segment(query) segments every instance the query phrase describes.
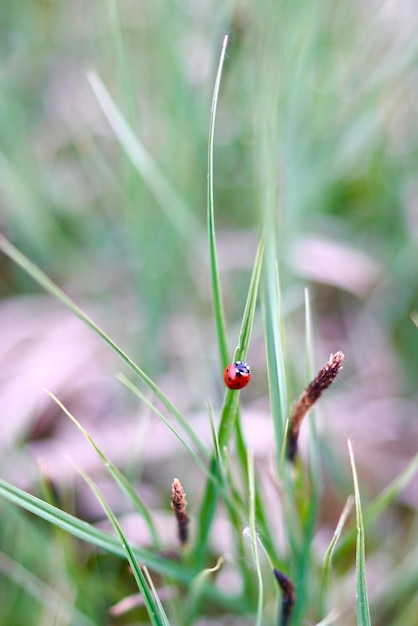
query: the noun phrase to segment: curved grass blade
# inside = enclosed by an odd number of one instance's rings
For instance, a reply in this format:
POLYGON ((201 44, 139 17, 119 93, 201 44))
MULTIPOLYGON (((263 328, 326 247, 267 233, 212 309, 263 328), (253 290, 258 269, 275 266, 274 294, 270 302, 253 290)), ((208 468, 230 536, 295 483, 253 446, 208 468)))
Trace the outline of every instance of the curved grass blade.
POLYGON ((207 581, 212 575, 220 570, 225 561, 225 557, 221 556, 217 559, 217 563, 213 567, 205 569, 198 573, 194 579, 190 587, 190 591, 187 600, 184 604, 185 608, 184 621, 184 626, 188 626, 193 623, 198 611, 202 598, 205 585, 207 581))
MULTIPOLYGON (((122 384, 139 398, 160 418, 191 455, 197 464, 208 477, 211 477, 204 462, 199 456, 173 427, 169 422, 148 398, 134 385, 123 374, 119 374, 117 377, 122 384)), ((204 458, 208 460, 209 454, 203 443, 201 444, 204 449, 204 458)))
MULTIPOLYGON (((364 524, 366 528, 370 527, 390 505, 413 477, 416 473, 418 469, 418 452, 412 459, 404 470, 386 487, 382 491, 369 505, 364 514, 364 524)), ((345 550, 347 546, 351 545, 355 537, 355 531, 351 530, 343 539, 335 551, 336 556, 345 550)))
POLYGON ((223 67, 228 39, 225 35, 224 39, 216 77, 212 101, 209 129, 208 156, 208 195, 207 202, 209 247, 211 279, 213 304, 217 334, 219 351, 222 368, 223 370, 229 362, 228 353, 228 348, 225 325, 220 282, 217 257, 215 232, 214 211, 213 172, 213 150, 216 113, 223 67))
POLYGON ((152 624, 154 626, 168 626, 168 621, 164 611, 160 611, 161 604, 157 604, 154 599, 148 584, 135 555, 119 523, 101 492, 92 480, 81 468, 76 466, 79 472, 86 482, 100 503, 118 536, 133 573, 152 624))
POLYGON ((22 253, 0 233, 0 249, 29 275, 47 292, 62 303, 75 315, 108 344, 128 366, 151 390, 178 422, 202 454, 206 454, 206 448, 197 436, 186 419, 162 391, 128 355, 106 334, 104 330, 97 324, 41 270, 22 253))
MULTIPOLYGON (((29 512, 62 529, 75 537, 118 557, 125 558, 126 554, 118 538, 89 524, 22 490, 4 480, 0 479, 0 496, 29 512)), ((132 551, 136 559, 151 570, 188 587, 195 578, 196 570, 192 569, 184 564, 153 553, 135 546, 132 551)), ((250 609, 241 596, 237 598, 226 593, 208 582, 202 591, 202 595, 213 603, 235 613, 245 614, 250 609)))
POLYGON ((158 550, 161 546, 161 542, 151 516, 146 506, 138 495, 135 490, 123 474, 119 470, 101 450, 96 444, 88 432, 76 418, 71 413, 59 399, 52 393, 47 390, 45 391, 51 398, 72 421, 89 442, 103 462, 111 475, 127 496, 133 505, 143 518, 150 532, 154 545, 158 550))
POLYGON ((200 243, 204 234, 198 221, 193 215, 178 193, 161 172, 149 154, 129 126, 124 117, 110 96, 102 81, 96 73, 90 72, 87 76, 93 91, 102 110, 120 143, 131 162, 144 179, 166 216, 189 246, 193 241, 198 257, 203 255, 200 243), (201 237, 197 236, 201 231, 201 237))
MULTIPOLYGON (((0 480, 0 496, 56 526, 76 537, 110 553, 122 557, 126 555, 117 538, 73 516, 1 479, 0 480)), ((151 552, 135 547, 133 551, 137 559, 153 570, 173 579, 186 584, 192 580, 192 573, 182 565, 163 558, 151 552)))
POLYGON ((369 605, 367 591, 365 565, 365 545, 364 528, 360 497, 358 481, 353 451, 351 442, 349 439, 348 446, 351 466, 352 470, 355 495, 357 531, 356 566, 356 589, 357 611, 357 618, 358 626, 371 626, 369 605))
POLYGON ((160 614, 163 619, 163 624, 166 626, 170 626, 169 622, 166 615, 162 604, 150 574, 147 567, 145 565, 143 568, 145 578, 150 589, 151 590, 160 614))
MULTIPOLYGON (((229 360, 221 293, 216 247, 214 214, 213 179, 213 150, 216 113, 220 84, 228 37, 226 36, 224 40, 217 72, 212 102, 209 130, 208 155, 208 230, 212 288, 219 351, 222 367, 226 366, 229 360)), ((199 517, 199 528, 196 540, 196 563, 198 568, 202 568, 207 550, 208 539, 216 509, 219 493, 212 481, 208 481, 202 502, 199 517)), ((239 343, 235 351, 236 358, 244 359, 247 350, 253 322, 261 269, 261 265, 264 245, 260 242, 249 290, 248 296, 243 318, 239 343)), ((218 434, 218 444, 222 455, 229 442, 235 425, 239 402, 239 393, 227 389, 224 400, 218 434)), ((218 471, 216 453, 211 459, 210 473, 217 475, 218 471)))
MULTIPOLYGON (((214 312, 221 368, 224 369, 230 360, 228 347, 219 273, 217 255, 214 210, 214 138, 216 114, 223 68, 228 40, 228 36, 225 36, 223 42, 215 83, 212 101, 209 128, 208 153, 208 177, 207 200, 207 213, 209 248, 212 294, 214 312)), ((237 430, 237 451, 245 476, 247 475, 246 458, 247 449, 239 423, 233 416, 231 420, 236 422, 237 430)), ((238 347, 233 360, 245 360, 238 347)), ((231 413, 228 411, 227 415, 234 415, 235 411, 231 413)), ((244 336, 243 342, 247 341, 244 336)))
POLYGON ((320 610, 322 615, 326 609, 326 597, 331 569, 332 559, 335 547, 340 537, 345 524, 354 504, 354 498, 352 495, 348 497, 339 519, 333 536, 325 555, 322 567, 322 576, 320 594, 320 610))

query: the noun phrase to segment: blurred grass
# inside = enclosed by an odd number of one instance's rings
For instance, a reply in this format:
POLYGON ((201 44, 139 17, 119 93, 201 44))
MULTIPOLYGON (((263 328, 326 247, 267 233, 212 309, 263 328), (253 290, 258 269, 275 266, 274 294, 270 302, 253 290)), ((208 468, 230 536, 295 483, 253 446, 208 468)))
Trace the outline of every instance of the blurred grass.
MULTIPOLYGON (((224 33, 230 37, 219 99, 214 146, 214 200, 220 273, 231 355, 234 349, 260 231, 266 229, 265 272, 262 282, 263 318, 266 338, 267 372, 260 356, 261 331, 257 329, 248 353, 259 365, 258 381, 267 377, 276 448, 275 461, 287 495, 294 482, 283 470, 280 458, 288 407, 305 384, 303 288, 309 280, 313 312, 314 360, 332 345, 348 352, 346 392, 361 402, 365 388, 374 384, 362 381, 370 363, 391 359, 390 393, 413 406, 416 396, 418 334, 410 317, 418 308, 417 184, 418 148, 416 64, 418 56, 417 16, 412 2, 377 4, 267 0, 261 4, 245 0, 228 3, 155 2, 55 3, 33 0, 25 3, 3 2, 0 23, 0 228, 10 240, 76 300, 94 303, 101 316, 112 321, 114 342, 127 342, 129 353, 153 379, 179 370, 177 385, 186 387, 191 407, 210 394, 219 405, 216 335, 212 317, 209 262, 206 257, 207 138, 214 76, 224 33), (307 236, 334 242, 338 247, 363 253, 378 269, 365 289, 343 289, 345 276, 353 272, 356 285, 363 279, 345 256, 325 258, 326 271, 306 275, 297 264, 307 236), (161 176, 156 182, 127 155, 127 146, 103 114, 86 76, 94 71, 161 176), (172 350, 172 317, 193 317, 199 330, 193 355, 172 350), (335 280, 326 279, 331 269, 335 280)), ((100 575, 69 549, 57 564, 48 543, 55 533, 1 503, 2 525, 10 533, 18 516, 26 541, 4 540, 3 552, 47 582, 58 569, 86 619, 102 622, 110 604, 130 588, 126 574, 116 575, 114 561, 106 563, 100 575)), ((302 469, 295 483, 296 492, 288 521, 290 556, 276 549, 291 572, 305 571, 304 594, 295 621, 321 619, 318 597, 320 563, 312 545, 319 524, 321 511, 304 509, 312 475, 302 469), (299 532, 309 527, 312 536, 304 547, 299 532)), ((380 625, 404 626, 417 603, 415 591, 404 597, 418 569, 405 558, 417 539, 411 530, 402 546, 372 547, 374 557, 399 562, 400 580, 377 581, 378 588, 393 590, 394 604, 370 603, 380 625)), ((2 592, 5 624, 46 623, 28 588, 8 578, 2 592)), ((4 301, 38 288, 4 256, 0 260, 0 295, 4 301)), ((412 414, 397 430, 404 461, 415 452, 412 414)), ((345 549, 335 568, 334 600, 344 599, 343 579, 353 562, 345 549)), ((255 380, 248 401, 266 403, 267 385, 255 380)), ((411 523, 389 498, 401 528, 417 527, 416 511, 411 505, 411 523)), ((367 545, 367 490, 363 496, 362 467, 358 464, 367 545)), ((332 478, 348 474, 348 465, 334 457, 338 468, 332 478)), ((271 597, 270 583, 265 581, 264 595, 271 597)), ((341 481, 336 489, 345 502, 341 481)), ((392 478, 401 470, 394 462, 392 478)), ((318 436, 319 453, 326 450, 318 436)), ((340 509, 332 516, 335 528, 340 509)), ((307 259, 314 270, 316 258, 307 259)))

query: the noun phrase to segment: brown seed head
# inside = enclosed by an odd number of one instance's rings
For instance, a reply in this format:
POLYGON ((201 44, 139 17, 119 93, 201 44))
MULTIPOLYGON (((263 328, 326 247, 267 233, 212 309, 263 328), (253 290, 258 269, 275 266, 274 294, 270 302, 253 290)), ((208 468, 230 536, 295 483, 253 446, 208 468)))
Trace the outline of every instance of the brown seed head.
POLYGON ((334 354, 331 354, 329 360, 303 392, 294 406, 290 418, 288 454, 288 458, 293 461, 297 452, 297 444, 300 428, 303 420, 307 413, 312 407, 326 388, 331 384, 341 369, 344 358, 344 355, 340 350, 334 354))
POLYGON ((184 545, 188 540, 189 518, 187 512, 187 506, 186 495, 180 481, 175 477, 172 484, 171 498, 172 507, 178 524, 178 534, 181 545, 184 545))

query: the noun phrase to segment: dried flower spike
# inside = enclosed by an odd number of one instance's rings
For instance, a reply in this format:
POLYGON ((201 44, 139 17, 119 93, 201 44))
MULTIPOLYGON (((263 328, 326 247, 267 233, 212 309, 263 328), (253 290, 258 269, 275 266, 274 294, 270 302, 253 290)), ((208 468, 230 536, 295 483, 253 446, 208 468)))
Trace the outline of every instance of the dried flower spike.
POLYGON ((322 393, 333 381, 342 367, 344 358, 344 354, 340 351, 330 355, 330 359, 318 373, 317 375, 300 396, 293 408, 290 418, 288 454, 289 461, 294 461, 297 451, 297 446, 300 429, 303 420, 305 416, 315 403, 322 393))
POLYGON ((178 525, 178 534, 181 546, 186 544, 188 540, 189 522, 189 518, 187 512, 187 506, 186 495, 180 481, 175 477, 172 484, 171 499, 172 506, 178 525))
POLYGON ((273 571, 276 579, 279 585, 283 592, 283 597, 281 609, 281 613, 279 621, 279 626, 286 626, 289 622, 296 600, 296 596, 293 584, 290 579, 279 570, 275 568, 273 571))

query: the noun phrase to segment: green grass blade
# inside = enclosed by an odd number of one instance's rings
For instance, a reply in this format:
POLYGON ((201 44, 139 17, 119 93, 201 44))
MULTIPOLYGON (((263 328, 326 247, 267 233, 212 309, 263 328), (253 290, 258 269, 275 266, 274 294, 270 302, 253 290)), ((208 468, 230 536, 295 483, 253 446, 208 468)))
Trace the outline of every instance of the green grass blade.
MULTIPOLYGON (((254 317, 263 258, 264 245, 262 240, 259 245, 251 278, 248 295, 244 312, 239 341, 235 354, 244 359, 248 349, 254 317)), ((216 508, 219 492, 211 480, 207 485, 201 506, 199 517, 199 528, 196 540, 196 561, 199 568, 203 567, 205 555, 207 550, 209 533, 216 508)), ((234 429, 238 410, 240 393, 232 390, 226 390, 218 432, 218 440, 219 448, 222 454, 227 447, 234 429)), ((210 473, 218 474, 216 455, 211 460, 210 473)))
POLYGON ((340 537, 347 519, 351 512, 354 502, 353 496, 349 496, 346 502, 337 524, 334 534, 326 552, 322 568, 322 575, 320 595, 320 609, 322 615, 326 610, 326 597, 330 575, 333 555, 336 545, 340 537))
POLYGON ((214 454, 213 455, 216 461, 217 468, 218 472, 218 479, 219 483, 227 488, 226 474, 226 470, 223 456, 221 453, 217 431, 213 413, 213 408, 209 403, 208 409, 211 428, 212 437, 214 454))
POLYGON ((278 466, 283 468, 283 463, 280 459, 284 461, 285 455, 285 443, 284 424, 281 417, 282 412, 281 405, 281 400, 278 359, 275 347, 275 339, 274 326, 271 309, 267 302, 267 298, 266 289, 264 289, 263 301, 263 319, 265 340, 269 397, 271 411, 275 438, 279 459, 278 466), (284 453, 280 455, 280 446, 284 453))
POLYGON ((198 611, 203 595, 204 588, 208 580, 212 575, 220 570, 226 559, 221 555, 214 567, 202 570, 194 579, 190 587, 190 591, 187 600, 184 605, 185 606, 184 623, 183 621, 184 626, 192 624, 198 611))
POLYGON ((284 350, 282 329, 283 325, 278 261, 280 257, 279 250, 279 223, 282 218, 277 177, 278 166, 277 149, 279 135, 277 105, 279 98, 277 81, 271 81, 268 47, 263 47, 259 60, 261 68, 260 75, 261 85, 256 97, 255 105, 258 112, 255 131, 257 151, 255 160, 256 168, 256 180, 260 181, 258 188, 258 203, 262 210, 263 226, 265 237, 265 267, 263 285, 264 332, 266 348, 270 406, 272 415, 276 448, 277 464, 280 468, 280 455, 283 443, 284 429, 288 408, 284 350))
MULTIPOLYGON (((123 558, 125 553, 117 538, 73 516, 1 479, 0 480, 0 496, 20 507, 34 514, 48 522, 64 530, 74 536, 100 548, 105 551, 123 558)), ((151 569, 180 582, 187 584, 192 578, 191 572, 181 565, 158 556, 146 550, 134 547, 136 558, 151 569)))
POLYGON ((47 390, 46 391, 51 398, 72 421, 89 442, 103 462, 111 475, 127 496, 133 505, 143 518, 150 532, 154 545, 157 549, 161 549, 161 543, 158 534, 151 516, 146 506, 142 501, 130 483, 125 477, 96 444, 88 432, 55 395, 47 390))
POLYGON ((363 519, 357 474, 351 441, 348 441, 348 446, 353 477, 355 497, 357 528, 356 570, 356 586, 357 616, 358 626, 371 626, 369 605, 367 592, 365 562, 365 543, 363 519))
MULTIPOLYGON (((242 321, 239 339, 234 355, 234 360, 245 360, 250 340, 254 319, 261 273, 263 262, 264 242, 261 238, 257 251, 242 321)), ((228 444, 234 428, 238 405, 239 396, 239 392, 231 390, 227 390, 221 415, 219 430, 219 442, 221 450, 228 444)))
MULTIPOLYGON (((5 481, 0 478, 0 496, 16 505, 76 537, 118 557, 125 558, 126 554, 118 538, 87 523, 28 493, 5 481)), ((153 553, 135 546, 132 551, 136 559, 151 570, 187 587, 194 580, 196 571, 181 563, 153 553)), ((223 592, 208 581, 201 594, 215 605, 223 607, 227 610, 241 613, 247 610, 245 599, 232 597, 228 594, 223 592)))
POLYGON ((163 392, 145 373, 94 321, 41 270, 7 240, 4 236, 0 234, 0 249, 29 275, 47 292, 63 304, 75 315, 102 339, 151 390, 175 418, 187 433, 202 453, 205 454, 206 450, 190 426, 185 418, 163 392))
POLYGON ((229 358, 221 291, 217 257, 214 214, 213 167, 213 154, 214 136, 216 113, 222 73, 228 39, 225 35, 224 39, 218 67, 212 101, 209 129, 208 156, 208 197, 207 202, 209 247, 211 279, 213 304, 219 351, 222 368, 223 370, 229 362, 229 358))
POLYGON ((247 353, 251 336, 255 313, 259 289, 260 280, 264 254, 264 238, 262 235, 257 250, 252 273, 245 307, 239 337, 239 341, 234 354, 234 360, 245 360, 247 353))
POLYGON ((105 86, 96 73, 92 72, 88 74, 89 82, 101 108, 125 152, 134 166, 144 179, 166 216, 189 246, 193 241, 198 255, 202 256, 200 243, 203 238, 203 232, 200 223, 193 215, 175 189, 162 174, 149 154, 129 126, 124 117, 110 96, 105 86))
POLYGON ((381 515, 395 499, 406 486, 416 473, 418 469, 418 452, 411 460, 403 471, 386 487, 382 491, 371 503, 367 509, 364 516, 366 524, 372 523, 381 516, 381 515))
POLYGON ((254 463, 254 456, 248 451, 248 473, 249 495, 249 524, 251 540, 251 544, 257 577, 258 583, 257 613, 256 616, 256 626, 262 626, 263 610, 263 581, 259 556, 258 547, 258 539, 256 529, 256 509, 254 463))
MULTIPOLYGON (((205 462, 201 459, 199 455, 203 456, 204 459, 209 459, 209 455, 207 450, 203 443, 199 440, 199 454, 196 453, 178 432, 155 406, 146 395, 141 392, 134 384, 122 374, 118 374, 118 380, 128 389, 144 402, 164 423, 181 443, 192 457, 197 464, 208 477, 209 475, 205 462)), ((195 435, 194 439, 196 439, 195 435)))
MULTIPOLYGON (((418 469, 418 452, 412 459, 404 470, 371 502, 364 513, 364 524, 366 528, 370 527, 392 503, 413 477, 416 473, 418 469)), ((348 532, 335 551, 336 556, 345 550, 352 543, 355 538, 355 530, 348 532)))
POLYGON ((154 626, 165 626, 169 623, 164 613, 160 612, 159 607, 155 601, 145 577, 138 563, 136 556, 115 516, 97 486, 87 474, 79 467, 77 467, 79 472, 87 483, 101 505, 117 534, 133 573, 152 624, 154 626))
POLYGON ((145 578, 150 589, 151 590, 160 615, 163 621, 164 626, 170 626, 170 625, 165 612, 162 604, 159 597, 153 581, 147 567, 145 565, 143 568, 145 578))
POLYGON ((280 468, 280 457, 283 446, 284 430, 287 414, 287 392, 282 335, 282 321, 280 289, 277 265, 275 243, 271 241, 273 235, 266 226, 266 237, 265 282, 263 298, 264 304, 264 314, 265 336, 270 403, 277 450, 278 465, 280 468))
MULTIPOLYGON (((214 216, 213 185, 213 148, 216 111, 223 65, 228 38, 225 36, 216 78, 211 111, 208 153, 208 223, 210 258, 213 300, 221 364, 225 367, 229 359, 222 303, 216 248, 214 216)), ((235 353, 234 360, 245 360, 253 324, 261 271, 264 247, 262 240, 258 248, 242 322, 239 340, 235 353)), ((215 514, 219 492, 213 481, 208 481, 202 502, 199 518, 199 529, 196 541, 196 562, 198 567, 202 567, 207 549, 208 539, 213 518, 215 514)), ((227 390, 225 394, 218 433, 218 444, 222 455, 227 447, 235 426, 239 403, 239 392, 227 390)), ((216 455, 214 455, 211 462, 210 473, 218 474, 218 465, 216 455)))

